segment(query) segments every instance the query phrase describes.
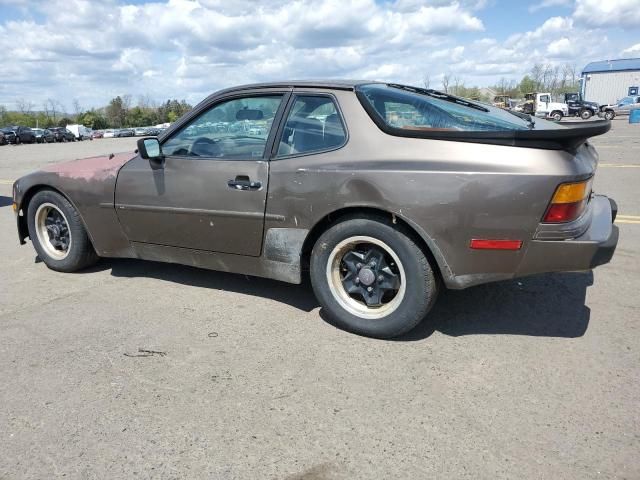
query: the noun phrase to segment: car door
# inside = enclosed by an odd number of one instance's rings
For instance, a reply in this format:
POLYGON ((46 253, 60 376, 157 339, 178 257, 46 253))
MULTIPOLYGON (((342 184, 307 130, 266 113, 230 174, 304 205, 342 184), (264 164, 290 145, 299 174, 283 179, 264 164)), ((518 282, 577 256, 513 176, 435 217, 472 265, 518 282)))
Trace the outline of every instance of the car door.
POLYGON ((127 163, 118 174, 115 196, 116 211, 126 234, 132 242, 137 242, 259 257, 261 251, 269 172, 268 154, 277 124, 289 92, 259 90, 223 98, 193 113, 160 143, 164 160, 160 168, 139 156, 127 163))
POLYGON ((550 104, 550 99, 549 95, 541 95, 539 98, 539 106, 540 110, 539 111, 546 114, 550 113, 549 102, 550 104))

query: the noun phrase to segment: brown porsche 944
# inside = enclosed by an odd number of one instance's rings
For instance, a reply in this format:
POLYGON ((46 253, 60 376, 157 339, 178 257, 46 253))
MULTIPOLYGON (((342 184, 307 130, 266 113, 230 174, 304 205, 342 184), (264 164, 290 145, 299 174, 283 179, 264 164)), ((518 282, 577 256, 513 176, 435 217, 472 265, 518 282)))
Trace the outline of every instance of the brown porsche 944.
POLYGON ((441 288, 459 289, 483 283, 545 272, 589 269, 610 261, 618 240, 615 202, 591 191, 599 156, 587 139, 606 132, 611 126, 607 120, 569 127, 434 91, 402 85, 359 81, 308 81, 250 85, 220 91, 205 99, 157 138, 139 139, 138 151, 72 161, 21 177, 12 188, 20 242, 29 237, 46 266, 66 273, 89 266, 100 257, 131 257, 255 275, 298 284, 307 268, 319 303, 336 324, 363 335, 387 338, 405 333, 426 317, 441 288))

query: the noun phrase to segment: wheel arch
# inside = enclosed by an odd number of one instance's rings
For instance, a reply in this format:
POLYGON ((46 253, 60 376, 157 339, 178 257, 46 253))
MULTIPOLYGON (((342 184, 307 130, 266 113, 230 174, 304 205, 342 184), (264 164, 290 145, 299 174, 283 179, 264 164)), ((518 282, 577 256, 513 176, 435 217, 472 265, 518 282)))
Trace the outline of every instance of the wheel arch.
POLYGON ((21 244, 25 244, 25 239, 29 237, 28 224, 28 210, 30 202, 37 193, 47 190, 57 193, 66 199, 71 204, 78 214, 92 246, 94 245, 92 236, 80 211, 69 195, 66 194, 63 190, 48 184, 36 184, 31 186, 24 192, 18 213, 17 220, 17 225, 19 236, 19 240, 21 244))
POLYGON ((396 225, 400 225, 403 230, 417 243, 424 252, 434 268, 436 274, 442 281, 453 277, 450 267, 436 243, 422 228, 407 218, 381 208, 368 206, 351 206, 332 211, 316 222, 307 235, 303 243, 301 253, 301 266, 303 270, 308 270, 311 251, 317 240, 328 228, 348 218, 372 218, 396 225))

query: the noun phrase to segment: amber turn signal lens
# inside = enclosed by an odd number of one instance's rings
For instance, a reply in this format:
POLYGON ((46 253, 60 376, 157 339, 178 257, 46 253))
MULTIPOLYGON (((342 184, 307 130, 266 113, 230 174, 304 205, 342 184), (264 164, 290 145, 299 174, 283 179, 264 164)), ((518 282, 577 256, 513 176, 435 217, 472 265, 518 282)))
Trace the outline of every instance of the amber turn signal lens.
POLYGON ((573 183, 567 183, 559 185, 552 199, 551 203, 556 204, 573 203, 578 202, 586 198, 590 192, 591 180, 586 180, 588 181, 573 183))

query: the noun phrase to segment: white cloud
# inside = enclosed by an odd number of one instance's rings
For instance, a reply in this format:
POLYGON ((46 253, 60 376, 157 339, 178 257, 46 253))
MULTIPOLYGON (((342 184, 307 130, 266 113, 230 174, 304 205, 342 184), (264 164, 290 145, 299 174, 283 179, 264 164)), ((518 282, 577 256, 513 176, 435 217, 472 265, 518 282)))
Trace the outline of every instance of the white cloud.
MULTIPOLYGON (((84 106, 100 106, 117 94, 148 95, 159 100, 178 97, 196 102, 214 90, 236 84, 291 78, 367 78, 419 84, 426 75, 436 79, 449 72, 470 84, 488 85, 503 76, 520 79, 535 63, 576 63, 578 68, 592 60, 610 57, 627 46, 609 41, 606 30, 588 24, 581 18, 595 8, 589 0, 577 0, 574 15, 559 16, 557 12, 537 27, 514 34, 516 21, 506 23, 500 31, 487 31, 483 20, 484 8, 496 0, 264 0, 157 0, 127 4, 127 0, 47 0, 10 0, 22 10, 0 24, 0 50, 5 56, 0 64, 0 103, 9 105, 23 95, 38 105, 51 96, 69 104, 76 96, 84 106)), ((537 4, 551 8, 570 0, 543 0, 537 4)), ((632 55, 636 46, 625 49, 625 54, 632 55)), ((605 0, 599 0, 601 10, 606 10, 605 0)), ((614 0, 617 5, 624 7, 624 0, 614 0)), ((605 12, 608 23, 615 17, 605 12)))
POLYGON ((637 30, 640 26, 640 5, 638 0, 576 0, 576 6, 573 17, 579 22, 592 27, 620 27, 637 30))
POLYGON ((563 37, 548 44, 547 49, 547 53, 551 56, 555 58, 569 58, 574 56, 576 52, 574 46, 570 40, 566 37, 563 37))
POLYGON ((569 6, 573 4, 573 0, 543 0, 538 3, 531 5, 528 10, 532 13, 542 9, 554 7, 565 6, 569 6))
POLYGON ((639 56, 640 58, 640 43, 631 46, 623 50, 622 49, 621 55, 625 57, 632 57, 639 56))

